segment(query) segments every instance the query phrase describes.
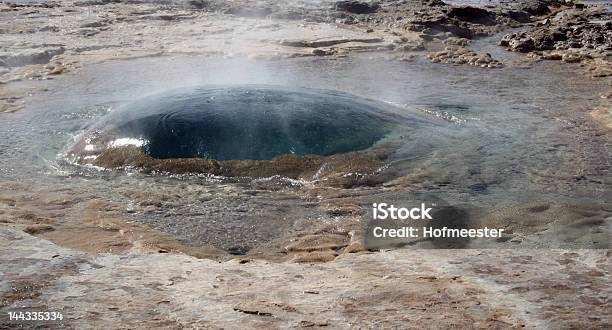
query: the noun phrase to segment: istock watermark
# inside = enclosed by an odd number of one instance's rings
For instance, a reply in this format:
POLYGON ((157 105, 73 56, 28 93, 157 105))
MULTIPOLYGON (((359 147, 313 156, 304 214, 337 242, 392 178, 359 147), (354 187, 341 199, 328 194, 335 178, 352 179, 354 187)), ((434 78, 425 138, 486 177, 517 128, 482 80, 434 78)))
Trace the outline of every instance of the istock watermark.
POLYGON ((410 219, 418 220, 419 219, 427 219, 431 220, 432 218, 429 212, 433 209, 430 207, 426 207, 425 203, 421 203, 420 207, 409 208, 399 207, 385 203, 373 203, 372 206, 373 219, 379 219, 384 220, 390 217, 390 218, 395 220, 399 219, 403 220, 410 219))
POLYGON ((438 249, 489 248, 511 249, 522 248, 560 248, 607 249, 610 245, 610 231, 612 218, 605 212, 593 212, 584 214, 562 205, 539 203, 546 206, 533 207, 520 201, 504 201, 504 205, 475 201, 469 203, 457 201, 450 202, 429 193, 409 192, 390 192, 373 196, 361 205, 364 211, 362 217, 364 246, 371 250, 410 247, 418 249, 434 248, 438 249), (560 213, 561 208, 567 212, 560 213))
POLYGON ((370 249, 392 248, 396 247, 411 246, 418 248, 461 248, 491 246, 504 239, 505 228, 486 225, 475 219, 469 205, 451 205, 443 200, 429 195, 398 195, 369 204, 368 211, 363 220, 365 224, 364 241, 366 247, 370 249))

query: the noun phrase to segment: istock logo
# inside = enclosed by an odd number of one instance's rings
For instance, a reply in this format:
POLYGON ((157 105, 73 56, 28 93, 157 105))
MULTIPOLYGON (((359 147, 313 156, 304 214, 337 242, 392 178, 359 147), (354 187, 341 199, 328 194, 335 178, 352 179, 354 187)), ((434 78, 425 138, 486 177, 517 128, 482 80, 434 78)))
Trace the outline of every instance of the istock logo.
POLYGON ((431 220, 432 218, 429 213, 433 208, 426 208, 425 203, 421 203, 420 207, 408 208, 401 207, 399 208, 391 204, 383 203, 372 203, 373 211, 373 219, 378 220, 384 220, 388 219, 399 220, 405 220, 409 219, 416 220, 431 220))

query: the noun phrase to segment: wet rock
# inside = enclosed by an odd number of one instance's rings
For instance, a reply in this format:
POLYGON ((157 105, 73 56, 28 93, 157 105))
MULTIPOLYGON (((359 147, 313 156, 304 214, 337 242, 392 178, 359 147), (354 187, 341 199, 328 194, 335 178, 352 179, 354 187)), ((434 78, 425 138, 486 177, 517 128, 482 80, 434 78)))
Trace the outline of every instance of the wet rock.
POLYGON ((466 48, 454 48, 448 47, 443 51, 429 53, 426 57, 434 63, 452 64, 459 65, 467 65, 476 66, 484 68, 498 68, 504 65, 498 61, 493 59, 491 55, 487 53, 483 54, 479 54, 466 48))
POLYGON ((316 56, 322 56, 333 55, 335 52, 333 50, 329 49, 316 48, 312 50, 312 54, 316 56))
POLYGON ((452 7, 448 14, 449 17, 453 17, 463 21, 480 24, 487 25, 492 25, 496 23, 496 14, 485 9, 474 7, 466 6, 464 7, 452 7))
POLYGON ((354 24, 360 24, 372 27, 383 27, 399 30, 421 32, 427 36, 434 36, 439 33, 449 33, 453 36, 465 38, 472 38, 476 36, 489 35, 498 32, 505 27, 517 27, 522 22, 529 22, 535 19, 534 15, 547 15, 553 13, 550 8, 562 6, 562 2, 555 0, 524 0, 513 2, 503 3, 485 8, 466 6, 452 6, 440 1, 428 1, 409 0, 405 1, 381 1, 379 10, 370 14, 352 15, 343 12, 342 20, 354 24))
POLYGON ((406 55, 393 56, 389 59, 394 60, 395 60, 403 62, 411 62, 416 60, 417 59, 417 55, 415 54, 404 54, 406 55))
MULTIPOLYGON (((529 52, 535 49, 535 41, 531 38, 524 38, 520 39, 514 39, 509 41, 508 44, 511 50, 521 52, 529 52)), ((504 45, 503 43, 502 46, 504 45)))
POLYGON ((519 3, 520 9, 523 12, 536 16, 540 16, 545 15, 551 12, 550 6, 559 6, 563 1, 556 1, 536 0, 533 1, 528 1, 519 3))
POLYGON ((188 174, 206 173, 228 177, 241 177, 246 176, 254 178, 262 178, 280 175, 295 179, 311 179, 315 177, 326 180, 321 182, 328 185, 354 186, 366 184, 377 177, 368 175, 382 166, 383 162, 367 154, 349 154, 325 157, 319 156, 296 156, 290 155, 277 157, 271 160, 233 160, 221 161, 193 158, 171 159, 156 159, 144 154, 141 150, 123 147, 110 149, 103 153, 92 162, 93 165, 119 169, 129 167, 136 167, 147 173, 165 173, 188 174), (349 175, 353 171, 358 171, 365 174, 361 175, 357 178, 353 178, 349 175), (326 171, 325 175, 317 174, 324 164, 330 164, 325 167, 326 171), (351 164, 347 168, 341 164, 351 164))
POLYGON ((395 48, 395 50, 404 51, 420 51, 425 49, 425 45, 423 41, 419 40, 399 40, 398 44, 395 48))
POLYGON ((446 36, 449 36, 445 34, 450 32, 450 34, 460 38, 465 38, 470 39, 479 34, 486 35, 486 32, 478 32, 471 28, 463 24, 459 23, 455 24, 452 22, 447 23, 445 18, 444 20, 438 21, 428 21, 424 22, 425 29, 423 29, 424 39, 427 40, 431 40, 440 35, 440 32, 446 36))
POLYGON ((451 46, 459 46, 463 47, 469 45, 470 41, 469 39, 463 38, 462 38, 451 37, 446 39, 442 42, 446 45, 451 46))
POLYGON ((63 73, 66 69, 66 68, 62 63, 58 62, 54 63, 52 63, 46 66, 45 68, 49 70, 48 73, 48 74, 53 75, 57 75, 63 73))
POLYGON ((576 63, 582 61, 583 58, 580 54, 566 53, 562 55, 562 58, 563 62, 570 63, 576 63))
MULTIPOLYGON (((526 31, 519 33, 508 34, 500 41, 500 45, 507 47, 512 51, 528 53, 528 52, 557 50, 565 62, 580 62, 585 59, 598 57, 603 58, 607 57, 612 49, 612 14, 594 8, 582 11, 568 11, 554 19, 545 20, 542 24, 538 24, 526 31)), ((559 60, 558 56, 543 56, 544 59, 559 60)))
POLYGON ((78 1, 73 4, 76 6, 83 6, 81 7, 95 6, 106 5, 116 3, 120 3, 124 1, 122 0, 88 0, 84 1, 78 1))
POLYGON ((354 1, 350 0, 348 1, 337 1, 334 5, 335 10, 347 12, 357 14, 367 14, 372 13, 379 9, 378 3, 374 2, 370 2, 354 1))
POLYGON ((561 60, 563 57, 563 55, 559 53, 555 52, 551 52, 553 53, 546 53, 542 54, 541 58, 543 59, 550 60, 561 60))
POLYGON ((382 38, 376 37, 371 37, 367 38, 337 38, 315 39, 314 40, 304 39, 282 40, 277 43, 283 46, 313 48, 334 46, 348 43, 380 43, 384 41, 382 38))

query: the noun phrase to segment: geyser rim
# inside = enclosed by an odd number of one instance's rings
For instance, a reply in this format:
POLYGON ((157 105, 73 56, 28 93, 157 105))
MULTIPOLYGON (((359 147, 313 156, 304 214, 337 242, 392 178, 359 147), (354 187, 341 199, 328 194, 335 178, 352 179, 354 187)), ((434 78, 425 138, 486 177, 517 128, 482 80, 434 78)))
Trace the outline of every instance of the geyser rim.
POLYGON ((183 158, 161 159, 152 158, 144 153, 141 148, 128 146, 109 149, 109 152, 104 152, 99 156, 106 156, 118 153, 129 153, 129 157, 121 157, 121 163, 114 164, 84 163, 69 157, 65 159, 70 165, 95 170, 92 175, 117 171, 132 174, 136 173, 154 176, 158 175, 185 179, 193 177, 211 179, 216 182, 253 182, 259 180, 278 178, 286 179, 301 186, 310 184, 335 187, 369 186, 386 182, 394 178, 394 173, 386 171, 390 164, 383 148, 370 149, 332 155, 328 156, 310 155, 299 156, 288 154, 278 156, 270 160, 210 160, 199 158, 183 158), (283 162, 287 159, 291 162, 297 163, 302 166, 292 166, 283 168, 283 162), (194 163, 197 168, 193 170, 194 163), (204 168, 203 164, 210 166, 204 168))

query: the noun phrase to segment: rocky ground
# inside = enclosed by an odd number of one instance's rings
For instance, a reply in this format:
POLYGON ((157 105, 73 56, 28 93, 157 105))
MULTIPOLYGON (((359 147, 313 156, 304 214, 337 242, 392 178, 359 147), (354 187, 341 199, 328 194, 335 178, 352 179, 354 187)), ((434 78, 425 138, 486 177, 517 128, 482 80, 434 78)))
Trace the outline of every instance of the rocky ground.
MULTIPOLYGON (((428 328, 432 326, 478 328, 610 328, 610 250, 466 250, 403 250, 369 253, 361 246, 358 201, 367 189, 349 191, 328 187, 312 188, 302 199, 315 204, 323 198, 323 212, 343 219, 342 224, 327 225, 261 246, 251 256, 234 258, 215 248, 186 246, 172 236, 130 221, 130 211, 90 195, 74 196, 65 191, 3 180, 0 185, 10 195, 0 195, 0 245, 5 252, 0 257, 0 308, 29 307, 63 309, 69 317, 68 328, 98 327, 155 328, 336 327, 428 328), (81 224, 64 220, 78 213, 81 224)), ((81 0, 77 1, 2 1, 0 9, 0 112, 22 111, 25 98, 41 90, 18 85, 21 80, 52 80, 58 75, 77 74, 81 68, 99 62, 148 56, 171 56, 175 54, 274 59, 309 56, 341 57, 354 52, 382 53, 391 60, 411 61, 420 56, 440 65, 465 65, 481 71, 507 65, 492 55, 469 48, 473 38, 501 33, 500 44, 512 51, 526 53, 525 61, 560 60, 559 65, 584 65, 586 79, 610 79, 610 15, 600 6, 589 7, 557 0, 525 0, 475 7, 449 5, 440 0, 376 1, 224 1, 216 0, 160 1, 81 0)), ((612 209, 604 206, 596 210, 564 206, 528 205, 523 208, 499 211, 498 220, 512 213, 541 226, 572 219, 586 223, 598 217, 610 219, 612 209)), ((177 202, 168 192, 126 192, 141 211, 154 213, 177 202)), ((593 117, 612 129, 610 93, 601 95, 602 104, 593 111, 593 117)), ((390 189, 402 190, 420 175, 416 173, 384 184, 390 189)), ((560 237, 553 227, 545 235, 560 237)), ((258 194, 257 186, 243 194, 258 194)), ((11 327, 0 318, 0 328, 11 327)), ((223 209, 210 203, 212 210, 223 209)))
MULTIPOLYGON (((384 51, 393 59, 409 61, 421 55, 437 63, 496 68, 504 65, 487 53, 478 54, 466 47, 471 39, 522 26, 528 27, 522 32, 509 34, 499 42, 513 51, 527 52, 535 59, 561 59, 566 62, 584 62, 593 76, 601 77, 610 75, 610 14, 601 6, 587 7, 557 0, 528 0, 496 3, 485 7, 451 6, 439 0, 385 1, 373 2, 345 1, 222 1, 218 0, 166 1, 114 1, 84 0, 80 1, 6 1, 0 2, 0 38, 3 46, 0 52, 0 83, 26 79, 48 79, 100 61, 148 56, 166 56, 183 53, 211 56, 262 58, 283 58, 301 56, 342 56, 354 51, 384 51)), ((31 90, 5 88, 0 93, 0 112, 18 111, 31 90)), ((604 114, 594 118, 609 118, 604 114)))
POLYGON ((568 63, 583 62, 589 62, 593 77, 605 77, 612 74, 612 69, 610 65, 610 57, 612 53, 612 13, 607 11, 604 7, 587 7, 579 6, 575 9, 566 11, 552 18, 546 19, 525 31, 506 35, 500 42, 500 45, 517 52, 530 53, 533 57, 549 60, 561 60, 568 63))
POLYGON ((6 253, 1 255, 2 275, 0 306, 16 306, 65 311, 67 328, 146 328, 335 328, 454 328, 533 328, 604 329, 612 327, 610 308, 610 251, 513 250, 403 250, 346 256, 324 264, 277 263, 232 260, 220 263, 210 260, 198 260, 187 256, 162 254, 91 255, 66 249, 15 230, 4 228, 0 230, 0 245, 6 253))

